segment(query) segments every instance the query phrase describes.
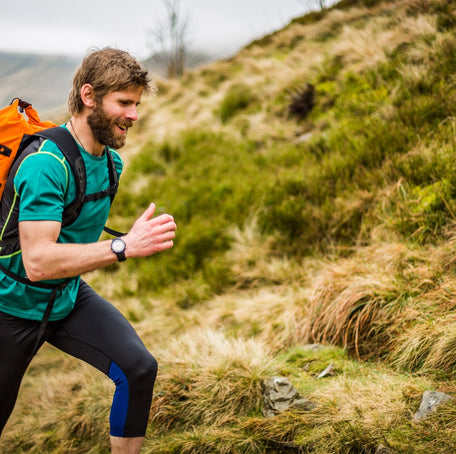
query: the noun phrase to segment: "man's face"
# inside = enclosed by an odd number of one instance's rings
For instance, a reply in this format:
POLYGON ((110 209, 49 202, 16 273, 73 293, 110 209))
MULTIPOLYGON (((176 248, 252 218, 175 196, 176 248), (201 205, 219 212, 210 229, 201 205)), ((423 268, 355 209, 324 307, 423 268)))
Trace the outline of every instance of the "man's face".
POLYGON ((143 91, 141 87, 139 88, 108 93, 100 100, 95 103, 94 110, 88 117, 87 121, 97 141, 101 144, 117 149, 122 148, 125 144, 128 130, 138 118, 137 113, 137 107, 140 102, 143 91))

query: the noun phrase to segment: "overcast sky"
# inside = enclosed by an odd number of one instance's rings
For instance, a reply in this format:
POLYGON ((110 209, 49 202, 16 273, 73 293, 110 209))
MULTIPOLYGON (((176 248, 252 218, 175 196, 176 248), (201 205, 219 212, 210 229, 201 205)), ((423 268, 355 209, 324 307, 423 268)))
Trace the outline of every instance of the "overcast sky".
MULTIPOLYGON (((82 55, 91 47, 115 46, 131 52, 138 58, 144 58, 150 55, 151 29, 159 22, 163 22, 167 16, 163 0, 76 0, 72 1, 58 0, 0 0, 0 51, 55 53, 77 56, 82 55)), ((192 48, 229 56, 253 40, 284 26, 293 18, 304 14, 309 10, 305 6, 318 3, 314 0, 180 0, 181 12, 189 15, 190 30, 188 36, 192 48)))

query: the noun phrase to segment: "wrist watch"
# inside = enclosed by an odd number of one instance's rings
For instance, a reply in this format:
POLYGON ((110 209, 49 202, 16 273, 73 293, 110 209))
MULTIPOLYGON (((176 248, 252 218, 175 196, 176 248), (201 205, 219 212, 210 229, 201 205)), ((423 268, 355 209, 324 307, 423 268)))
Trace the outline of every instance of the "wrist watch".
POLYGON ((123 239, 119 238, 116 238, 112 240, 111 245, 111 250, 115 253, 117 257, 119 262, 125 261, 126 259, 125 253, 126 245, 126 244, 123 239))

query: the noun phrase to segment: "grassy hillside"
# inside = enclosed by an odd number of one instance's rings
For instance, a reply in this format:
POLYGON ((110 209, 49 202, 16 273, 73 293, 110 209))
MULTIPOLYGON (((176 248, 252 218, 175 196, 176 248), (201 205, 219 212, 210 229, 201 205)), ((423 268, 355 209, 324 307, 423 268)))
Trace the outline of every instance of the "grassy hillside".
MULTIPOLYGON (((296 19, 284 29, 251 44, 234 57, 190 72, 179 80, 157 80, 158 93, 142 104, 142 116, 127 151, 124 183, 114 206, 110 225, 126 230, 149 201, 175 216, 179 228, 174 250, 149 259, 132 260, 89 275, 87 279, 129 317, 161 364, 144 453, 375 453, 381 444, 398 453, 456 453, 455 400, 420 422, 412 420, 425 390, 437 390, 456 396, 455 256, 456 180, 453 166, 456 147, 456 0, 342 1, 333 8, 296 19), (312 411, 293 409, 268 419, 262 416, 262 381, 273 376, 287 376, 300 394, 318 404, 312 411), (301 116, 290 114, 290 102, 311 84, 315 97, 305 97, 301 116), (331 363, 334 375, 316 378, 331 363), (307 348, 316 342, 322 349, 307 348)), ((47 346, 33 362, 25 378, 18 404, 1 443, 3 453, 108 453, 107 420, 113 387, 108 379, 47 346)))

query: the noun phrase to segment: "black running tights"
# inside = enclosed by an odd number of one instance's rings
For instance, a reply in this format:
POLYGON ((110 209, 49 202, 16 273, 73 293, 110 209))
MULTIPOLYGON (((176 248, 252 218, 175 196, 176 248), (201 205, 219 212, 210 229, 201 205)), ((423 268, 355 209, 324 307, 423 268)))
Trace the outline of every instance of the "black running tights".
MULTIPOLYGON (((153 388, 157 372, 157 361, 148 351, 133 328, 116 308, 97 294, 82 280, 74 310, 65 318, 59 321, 49 322, 46 328, 44 340, 61 350, 90 364, 111 378, 116 386, 110 414, 110 434, 119 437, 143 437, 146 430, 152 397, 153 388)), ((40 323, 11 316, 0 311, 0 435, 14 407, 21 382, 30 360, 40 323)))

